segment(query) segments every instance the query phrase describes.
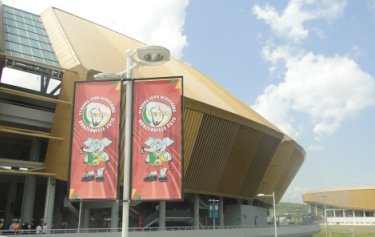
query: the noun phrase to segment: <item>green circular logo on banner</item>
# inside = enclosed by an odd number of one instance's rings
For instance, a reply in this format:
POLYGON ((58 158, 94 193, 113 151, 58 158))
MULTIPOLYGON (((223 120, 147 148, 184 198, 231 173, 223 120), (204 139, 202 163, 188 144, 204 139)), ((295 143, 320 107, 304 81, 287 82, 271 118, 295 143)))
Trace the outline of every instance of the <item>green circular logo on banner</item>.
POLYGON ((143 107, 142 116, 144 122, 151 127, 158 128, 165 126, 171 120, 173 111, 170 105, 158 100, 154 100, 149 102, 143 107))
POLYGON ((82 116, 84 122, 88 127, 93 128, 100 128, 104 126, 110 121, 112 114, 111 108, 108 104, 103 101, 91 101, 85 105, 83 109, 82 116))

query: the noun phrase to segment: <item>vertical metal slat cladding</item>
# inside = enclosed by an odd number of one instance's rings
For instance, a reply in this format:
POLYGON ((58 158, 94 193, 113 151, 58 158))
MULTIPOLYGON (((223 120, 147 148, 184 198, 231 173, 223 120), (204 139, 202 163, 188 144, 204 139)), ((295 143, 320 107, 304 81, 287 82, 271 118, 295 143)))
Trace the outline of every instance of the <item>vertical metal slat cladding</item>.
POLYGON ((184 165, 184 174, 186 174, 187 169, 188 169, 192 154, 196 141, 199 130, 200 129, 203 116, 203 113, 186 108, 184 110, 184 165))
POLYGON ((233 146, 229 155, 229 159, 222 177, 220 183, 221 184, 219 188, 220 192, 228 193, 239 194, 243 185, 245 181, 246 175, 253 162, 256 157, 257 149, 260 144, 262 135, 261 133, 251 128, 240 126, 233 146))

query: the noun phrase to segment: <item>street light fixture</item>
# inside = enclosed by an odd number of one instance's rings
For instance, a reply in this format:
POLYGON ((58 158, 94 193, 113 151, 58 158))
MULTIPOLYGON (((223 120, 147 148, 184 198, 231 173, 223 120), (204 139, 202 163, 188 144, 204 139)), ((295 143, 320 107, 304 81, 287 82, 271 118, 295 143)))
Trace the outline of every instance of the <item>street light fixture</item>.
POLYGON ((105 72, 94 75, 95 79, 109 80, 118 79, 127 79, 126 84, 126 95, 125 128, 124 151, 124 162, 123 195, 124 203, 123 203, 122 226, 122 237, 128 237, 129 221, 129 200, 130 180, 130 176, 131 144, 132 115, 133 97, 133 77, 132 79, 133 70, 141 66, 157 66, 170 60, 170 51, 164 47, 158 46, 145 46, 145 47, 128 50, 126 54, 127 60, 127 66, 125 70, 119 73, 107 73, 105 72))
POLYGON ((261 193, 256 196, 259 197, 272 197, 273 201, 273 206, 274 222, 274 235, 275 237, 279 236, 277 234, 277 229, 276 214, 275 196, 275 194, 273 191, 272 194, 265 194, 261 193))

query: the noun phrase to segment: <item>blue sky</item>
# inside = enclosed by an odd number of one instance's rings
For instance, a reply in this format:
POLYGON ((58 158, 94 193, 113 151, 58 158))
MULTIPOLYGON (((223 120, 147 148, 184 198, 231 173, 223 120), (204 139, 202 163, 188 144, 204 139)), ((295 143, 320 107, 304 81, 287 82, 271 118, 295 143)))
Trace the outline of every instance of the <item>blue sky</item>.
POLYGON ((3 3, 39 14, 49 6, 54 6, 111 28, 149 44, 159 44, 169 48, 174 56, 198 69, 225 88, 283 130, 303 146, 307 154, 305 162, 281 201, 302 202, 302 193, 318 189, 374 186, 375 174, 373 170, 375 155, 375 127, 374 123, 375 117, 375 0, 289 0, 227 1, 203 0, 154 0, 125 1, 107 0, 104 6, 101 1, 23 0, 3 0, 3 3))

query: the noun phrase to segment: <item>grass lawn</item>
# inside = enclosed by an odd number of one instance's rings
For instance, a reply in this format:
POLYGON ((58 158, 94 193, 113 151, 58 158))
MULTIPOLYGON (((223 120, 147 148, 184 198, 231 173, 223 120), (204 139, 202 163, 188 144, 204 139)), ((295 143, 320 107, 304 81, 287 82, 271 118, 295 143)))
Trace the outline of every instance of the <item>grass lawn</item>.
MULTIPOLYGON (((329 226, 328 229, 328 237, 375 237, 375 227, 369 226, 329 226)), ((326 231, 325 226, 321 226, 321 232, 317 234, 313 235, 313 237, 326 237, 326 231)))

